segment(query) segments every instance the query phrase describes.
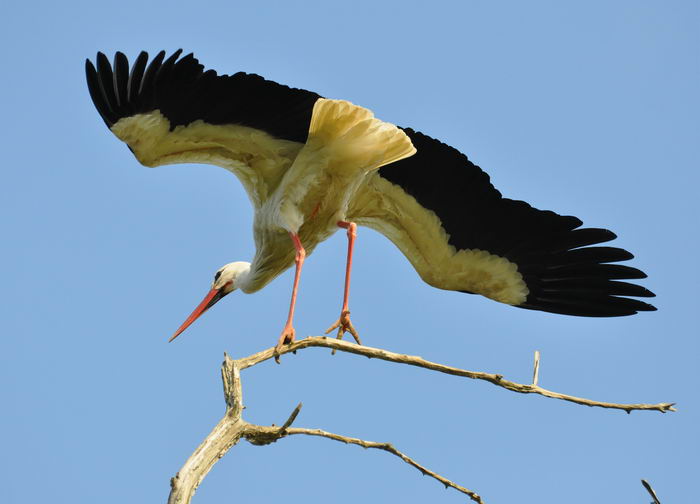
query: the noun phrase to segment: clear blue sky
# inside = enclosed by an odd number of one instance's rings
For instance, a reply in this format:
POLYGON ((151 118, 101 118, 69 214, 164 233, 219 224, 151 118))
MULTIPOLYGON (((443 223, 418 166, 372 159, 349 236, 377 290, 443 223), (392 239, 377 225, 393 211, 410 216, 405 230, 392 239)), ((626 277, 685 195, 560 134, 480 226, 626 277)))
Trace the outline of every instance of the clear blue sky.
MULTIPOLYGON (((289 271, 257 295, 231 294, 171 345, 165 342, 208 289, 212 273, 224 263, 252 257, 251 208, 237 179, 218 167, 186 165, 149 169, 139 166, 127 148, 106 129, 89 99, 83 75, 84 59, 98 52, 185 49, 222 74, 242 70, 372 108, 380 118, 424 131, 462 150, 486 171, 504 195, 583 219, 587 226, 611 228, 620 238, 614 243, 635 253, 634 265, 650 274, 644 285, 657 293, 657 312, 617 319, 584 319, 519 310, 478 297, 433 289, 422 283, 398 250, 378 233, 360 228, 351 303, 354 321, 366 343, 465 368, 501 373, 517 382, 530 380, 533 350, 542 351, 541 385, 553 390, 613 402, 678 402, 678 413, 621 412, 583 407, 534 396, 520 396, 486 384, 313 349, 243 373, 247 420, 266 424, 282 422, 297 402, 305 402, 296 424, 394 444, 420 462, 481 494, 490 503, 648 503, 639 478, 649 478, 664 503, 694 502, 699 458, 698 218, 700 9, 697 2, 404 2, 227 2, 13 2, 4 8, 0 26, 3 175, 0 198, 3 243, 0 364, 0 501, 7 503, 82 503, 165 502, 169 480, 225 410, 218 371, 224 350, 239 357, 273 345, 284 322, 292 277, 289 271)), ((198 491, 194 502, 385 502, 398 496, 403 502, 464 502, 463 496, 432 481, 390 455, 319 439, 291 438, 265 448, 241 444, 220 461, 198 491)), ((303 272, 296 327, 300 335, 317 335, 338 317, 346 240, 340 232, 315 250, 303 272)))

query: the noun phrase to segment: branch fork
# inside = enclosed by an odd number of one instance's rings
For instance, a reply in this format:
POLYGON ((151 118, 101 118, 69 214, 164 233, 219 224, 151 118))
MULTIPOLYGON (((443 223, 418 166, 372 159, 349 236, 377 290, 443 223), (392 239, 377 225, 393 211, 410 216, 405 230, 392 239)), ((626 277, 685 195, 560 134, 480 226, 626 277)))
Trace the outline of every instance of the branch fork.
POLYGON ((382 349, 363 346, 337 339, 324 337, 309 337, 284 346, 280 349, 270 348, 244 358, 233 360, 226 353, 221 369, 226 407, 224 416, 171 480, 171 491, 167 504, 189 504, 198 486, 216 462, 242 438, 255 445, 271 444, 287 436, 300 434, 323 437, 348 444, 383 450, 400 458, 408 464, 445 485, 465 494, 474 502, 483 504, 483 500, 477 493, 449 480, 425 467, 398 450, 390 443, 381 443, 349 437, 317 429, 291 427, 303 407, 300 402, 281 426, 263 426, 249 423, 242 418, 243 404, 240 371, 264 361, 310 347, 323 347, 393 362, 415 366, 452 375, 487 381, 497 386, 519 393, 532 393, 588 406, 622 410, 628 413, 634 410, 657 411, 663 413, 675 410, 674 403, 640 404, 622 404, 597 401, 554 392, 538 386, 539 376, 540 352, 535 352, 532 384, 522 384, 506 380, 502 375, 461 369, 428 361, 420 357, 395 353, 382 349))

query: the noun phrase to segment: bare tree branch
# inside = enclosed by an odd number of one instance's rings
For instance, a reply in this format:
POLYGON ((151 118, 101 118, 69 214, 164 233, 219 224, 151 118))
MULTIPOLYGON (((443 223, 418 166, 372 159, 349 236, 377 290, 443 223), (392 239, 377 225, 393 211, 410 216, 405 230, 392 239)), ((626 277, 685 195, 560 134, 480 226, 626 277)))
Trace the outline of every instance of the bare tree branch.
POLYGON ((285 422, 280 428, 279 431, 282 435, 286 434, 287 428, 290 427, 295 420, 299 413, 302 407, 301 401, 297 406, 292 412, 289 417, 285 422))
POLYGON ((471 500, 479 504, 485 504, 477 493, 451 481, 423 466, 395 448, 389 443, 379 443, 340 435, 317 429, 291 428, 303 405, 299 403, 281 427, 254 425, 243 420, 242 388, 240 378, 241 360, 233 360, 226 354, 221 370, 226 405, 226 412, 224 416, 171 480, 171 491, 167 504, 189 504, 198 486, 214 465, 226 452, 243 438, 255 445, 267 445, 290 435, 301 434, 324 437, 349 444, 353 444, 368 448, 380 449, 393 454, 432 478, 469 496, 471 500))
POLYGON ((242 387, 240 379, 240 369, 234 360, 225 354, 225 358, 221 369, 224 392, 226 403, 226 412, 224 416, 171 480, 171 491, 167 504, 188 504, 200 483, 218 460, 233 446, 238 443, 243 434, 247 424, 241 417, 243 409, 242 398, 242 387))
POLYGON ((539 377, 540 352, 537 350, 534 354, 533 378, 532 382, 532 386, 537 386, 539 377))
MULTIPOLYGON (((300 402, 281 427, 249 424, 242 417, 243 408, 240 371, 275 357, 275 348, 271 348, 234 361, 226 354, 221 371, 227 412, 208 436, 189 458, 175 477, 171 479, 171 492, 167 504, 189 504, 198 486, 216 462, 242 438, 256 445, 270 444, 286 436, 300 434, 323 437, 350 444, 387 451, 448 487, 453 488, 469 496, 472 501, 483 504, 481 497, 476 493, 443 477, 421 465, 395 448, 389 443, 379 443, 340 435, 321 430, 291 427, 302 407, 300 402)), ((323 337, 309 337, 283 347, 279 355, 311 347, 324 347, 392 362, 420 367, 448 374, 486 381, 511 391, 528 394, 532 393, 585 405, 624 410, 629 413, 634 410, 676 411, 672 403, 646 404, 621 404, 595 401, 550 391, 538 386, 540 355, 539 351, 535 353, 532 384, 521 384, 504 379, 502 375, 465 370, 428 361, 420 357, 394 353, 381 349, 363 346, 341 340, 323 337)), ((649 484, 642 479, 643 484, 655 500, 655 504, 660 504, 649 484)))
POLYGON ((288 435, 300 434, 324 437, 348 444, 353 444, 361 446, 365 448, 374 448, 386 451, 399 457, 405 462, 419 470, 422 474, 430 476, 444 484, 446 488, 451 487, 469 496, 475 502, 484 504, 481 497, 476 493, 447 479, 419 464, 414 460, 398 450, 390 443, 382 443, 369 441, 343 436, 318 429, 288 428, 288 435))
POLYGON ((414 460, 398 450, 390 443, 379 443, 341 435, 318 429, 287 427, 283 433, 283 429, 275 427, 269 427, 247 424, 243 436, 247 440, 253 444, 258 445, 270 444, 286 436, 299 434, 322 437, 349 444, 354 444, 366 448, 373 448, 386 451, 400 458, 405 462, 419 470, 423 474, 431 477, 442 483, 447 488, 453 488, 467 495, 475 502, 484 504, 482 499, 477 493, 451 481, 418 463, 414 460))
POLYGON ((645 480, 643 479, 641 480, 642 484, 649 494, 650 494, 654 501, 652 504, 661 504, 653 489, 649 483, 645 480))
POLYGON ((240 417, 243 409, 242 394, 242 386, 240 378, 240 366, 224 352, 224 361, 222 364, 221 372, 225 399, 227 408, 233 416, 240 417))
MULTIPOLYGON (((358 345, 350 342, 324 337, 308 337, 284 346, 278 355, 281 355, 311 347, 323 347, 397 363, 420 367, 452 375, 487 381, 502 388, 524 394, 536 394, 588 406, 623 410, 629 413, 634 410, 650 410, 665 413, 669 411, 676 411, 673 403, 643 404, 625 404, 597 401, 556 392, 545 389, 536 384, 539 377, 539 357, 536 361, 536 369, 533 378, 534 384, 521 384, 504 379, 502 375, 476 371, 470 371, 425 360, 421 357, 395 353, 382 349, 358 345)), ((241 370, 274 357, 274 347, 238 360, 241 370)))

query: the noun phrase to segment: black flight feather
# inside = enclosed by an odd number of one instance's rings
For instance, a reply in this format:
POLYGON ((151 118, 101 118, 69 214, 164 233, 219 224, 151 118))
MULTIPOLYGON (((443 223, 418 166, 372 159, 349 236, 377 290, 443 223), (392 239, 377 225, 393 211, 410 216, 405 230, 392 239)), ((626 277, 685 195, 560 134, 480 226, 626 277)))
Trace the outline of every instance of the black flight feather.
POLYGON ((90 62, 86 63, 86 73, 91 95, 99 112, 110 127, 120 119, 135 114, 159 110, 169 120, 171 129, 200 120, 213 124, 238 124, 262 130, 278 138, 305 143, 314 103, 321 96, 309 91, 292 88, 269 81, 257 75, 240 72, 233 75, 218 75, 214 70, 204 71, 203 66, 190 54, 179 59, 180 49, 165 59, 165 51, 160 52, 143 71, 148 57, 145 52, 139 55, 127 81, 126 104, 121 101, 124 77, 128 74, 123 67, 124 60, 119 56, 115 57, 115 68, 111 67, 106 57, 98 52, 96 73, 90 62), (135 91, 140 80, 140 87, 135 91))
MULTIPOLYGON (((137 58, 133 66, 129 75, 128 82, 127 102, 132 103, 138 95, 141 83, 148 60, 148 55, 146 52, 142 51, 137 58)), ((131 113, 135 112, 132 107, 131 113)))
POLYGON ((128 113, 128 92, 127 88, 128 84, 129 68, 128 58, 122 52, 116 52, 114 59, 113 66, 114 70, 113 83, 117 100, 117 105, 128 113))

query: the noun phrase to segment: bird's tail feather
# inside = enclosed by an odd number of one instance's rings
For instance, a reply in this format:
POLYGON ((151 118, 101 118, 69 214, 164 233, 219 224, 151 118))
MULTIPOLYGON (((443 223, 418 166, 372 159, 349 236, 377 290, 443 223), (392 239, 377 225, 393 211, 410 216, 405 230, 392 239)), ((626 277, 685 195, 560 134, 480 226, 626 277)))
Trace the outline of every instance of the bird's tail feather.
POLYGON ((333 100, 320 98, 315 102, 308 137, 322 142, 344 166, 363 169, 367 171, 375 170, 383 166, 413 155, 416 151, 410 139, 403 130, 394 125, 375 118, 371 111, 343 100, 333 100))

